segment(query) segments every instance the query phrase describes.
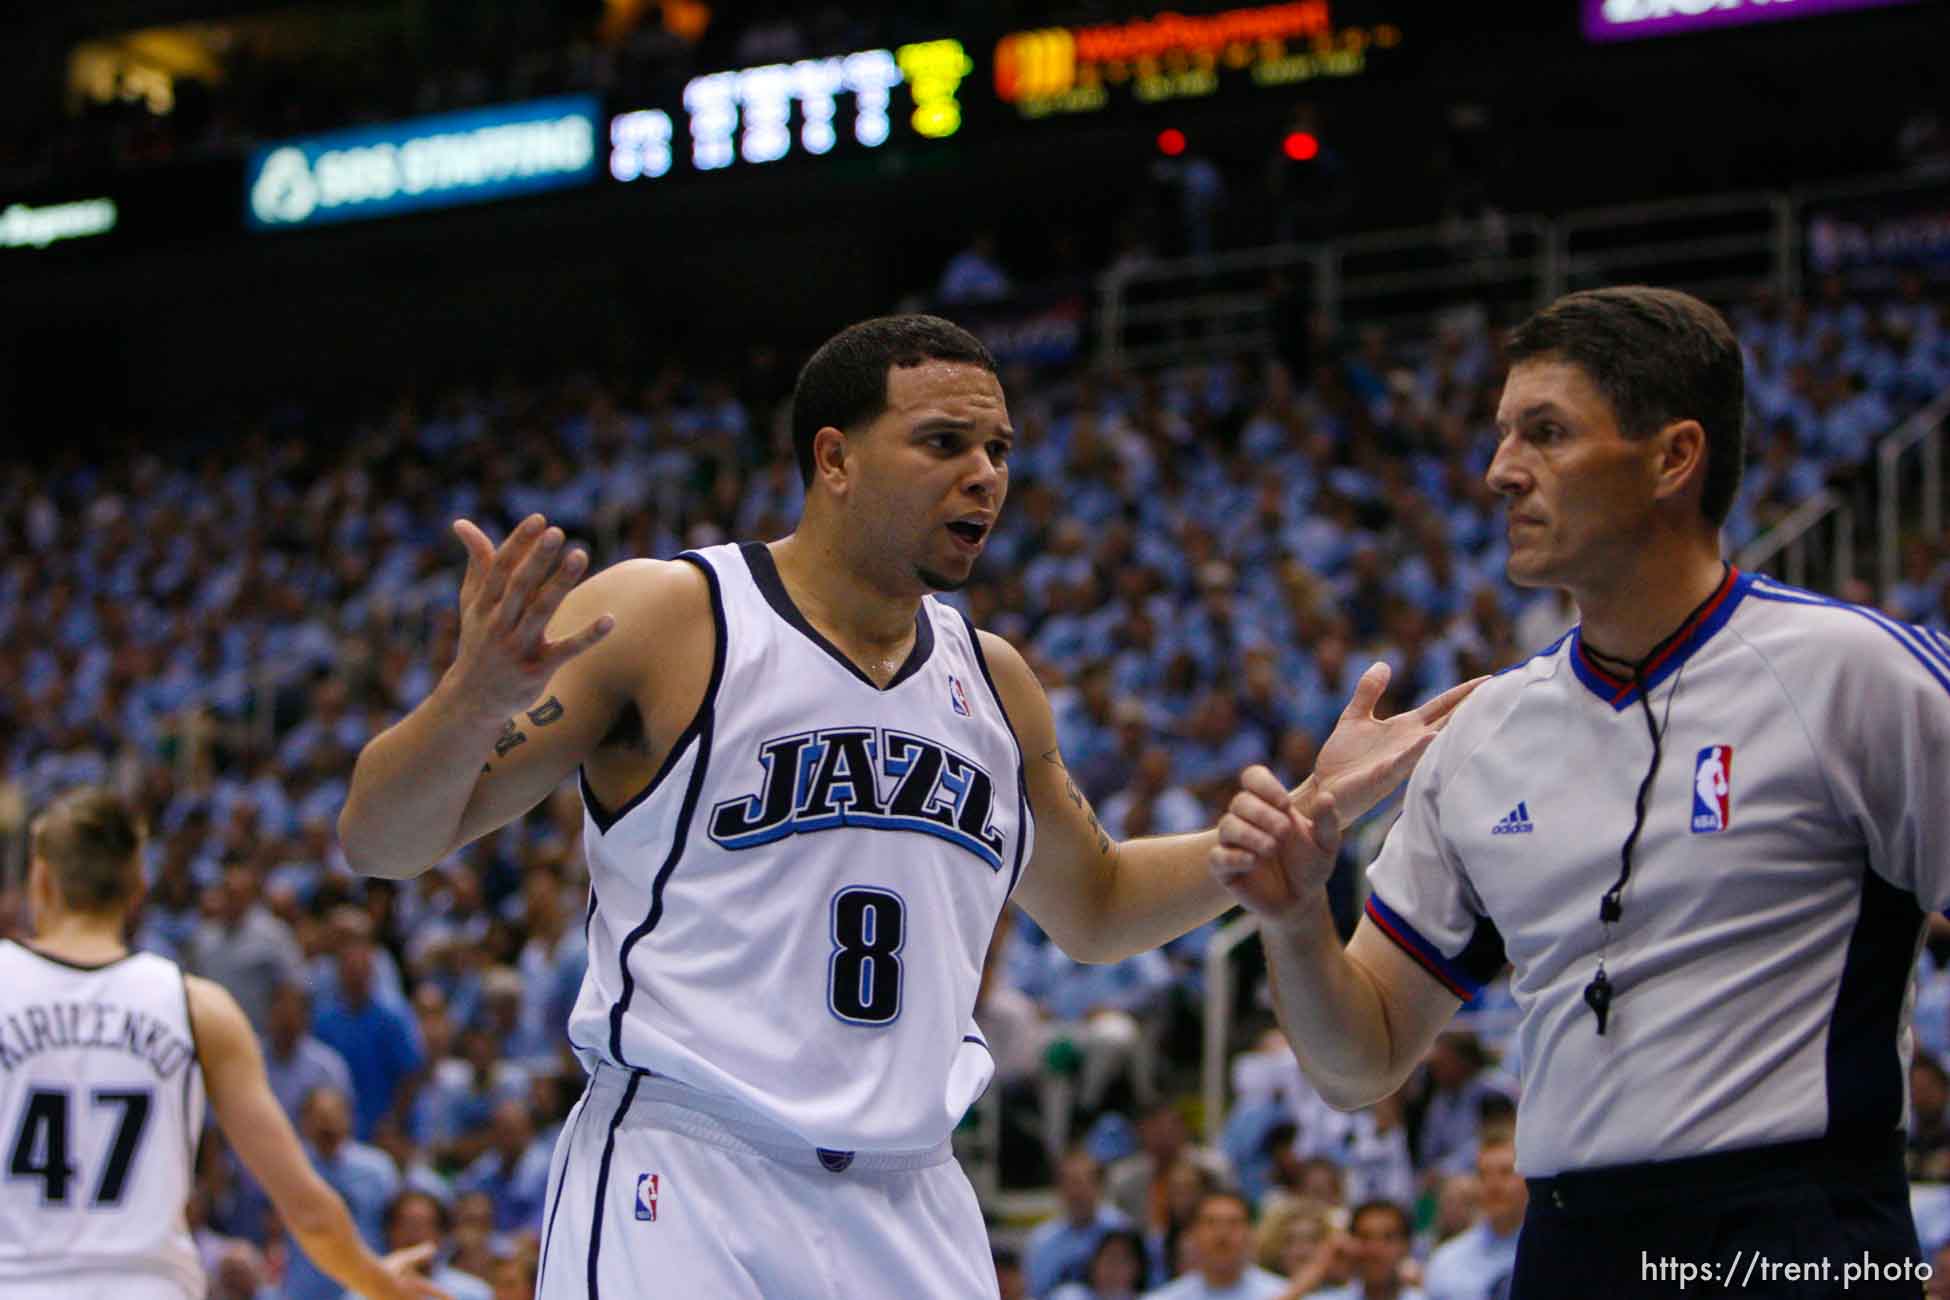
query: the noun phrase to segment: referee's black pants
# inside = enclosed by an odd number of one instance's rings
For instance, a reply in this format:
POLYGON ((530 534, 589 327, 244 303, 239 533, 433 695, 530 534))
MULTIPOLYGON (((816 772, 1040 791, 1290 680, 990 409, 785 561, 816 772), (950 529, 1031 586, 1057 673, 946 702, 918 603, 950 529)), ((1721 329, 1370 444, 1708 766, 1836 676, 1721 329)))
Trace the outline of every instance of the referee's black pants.
POLYGON ((1646 1164, 1580 1171, 1529 1181, 1530 1197, 1510 1292, 1511 1300, 1688 1300, 1695 1297, 1732 1296, 1762 1300, 1917 1300, 1927 1278, 1910 1209, 1900 1133, 1885 1141, 1853 1142, 1819 1139, 1646 1164))

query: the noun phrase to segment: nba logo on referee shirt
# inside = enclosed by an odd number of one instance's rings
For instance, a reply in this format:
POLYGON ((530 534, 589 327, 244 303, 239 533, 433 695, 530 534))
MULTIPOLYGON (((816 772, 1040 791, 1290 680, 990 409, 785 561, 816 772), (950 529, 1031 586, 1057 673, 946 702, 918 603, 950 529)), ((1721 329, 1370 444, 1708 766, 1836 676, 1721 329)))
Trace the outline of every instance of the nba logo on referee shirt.
POLYGON ((1696 760, 1691 828, 1695 834, 1722 832, 1730 825, 1732 746, 1716 745, 1701 749, 1696 760))
POLYGON ((955 712, 964 717, 972 716, 965 691, 958 677, 951 674, 948 678, 951 703, 955 712))
POLYGON ((637 1185, 635 1207, 635 1218, 640 1221, 653 1222, 657 1221, 657 1201, 659 1193, 659 1176, 654 1173, 644 1173, 639 1176, 637 1185))

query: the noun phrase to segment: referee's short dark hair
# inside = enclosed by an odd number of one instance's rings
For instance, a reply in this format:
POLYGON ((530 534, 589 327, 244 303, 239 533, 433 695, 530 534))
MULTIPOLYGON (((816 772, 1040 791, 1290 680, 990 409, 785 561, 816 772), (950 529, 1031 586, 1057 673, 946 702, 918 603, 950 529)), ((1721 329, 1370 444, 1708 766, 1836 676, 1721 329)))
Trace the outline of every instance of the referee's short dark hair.
POLYGON ((910 368, 933 360, 969 364, 996 374, 998 365, 986 347, 973 334, 943 318, 922 313, 871 318, 848 327, 825 342, 801 368, 793 392, 792 425, 795 452, 803 484, 809 485, 813 474, 813 442, 819 430, 828 426, 850 431, 870 422, 887 410, 888 373, 892 367, 910 368))
POLYGON ((111 913, 133 900, 141 885, 141 852, 147 830, 141 818, 119 795, 105 787, 80 787, 57 798, 32 821, 30 829, 30 857, 45 863, 64 906, 77 912, 95 915, 111 913))
POLYGON ((1709 305, 1683 292, 1645 286, 1621 286, 1572 293, 1557 300, 1519 325, 1507 343, 1507 359, 1512 366, 1525 361, 1559 359, 1583 368, 1611 406, 1626 437, 1647 437, 1676 420, 1694 419, 1704 428, 1708 445, 1701 511, 1716 528, 1724 524, 1738 490, 1744 461, 1744 370, 1739 341, 1723 317, 1709 305))

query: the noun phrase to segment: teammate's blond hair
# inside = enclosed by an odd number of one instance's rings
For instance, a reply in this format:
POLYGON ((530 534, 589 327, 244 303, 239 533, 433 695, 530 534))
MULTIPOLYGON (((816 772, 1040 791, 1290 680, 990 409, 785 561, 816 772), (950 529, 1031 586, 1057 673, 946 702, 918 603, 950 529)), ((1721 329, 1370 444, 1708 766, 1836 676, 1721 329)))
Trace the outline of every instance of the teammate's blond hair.
POLYGON ((92 914, 111 912, 130 901, 139 887, 141 850, 147 831, 143 821, 118 794, 104 787, 82 787, 60 796, 30 824, 30 854, 46 864, 63 904, 74 911, 92 914))

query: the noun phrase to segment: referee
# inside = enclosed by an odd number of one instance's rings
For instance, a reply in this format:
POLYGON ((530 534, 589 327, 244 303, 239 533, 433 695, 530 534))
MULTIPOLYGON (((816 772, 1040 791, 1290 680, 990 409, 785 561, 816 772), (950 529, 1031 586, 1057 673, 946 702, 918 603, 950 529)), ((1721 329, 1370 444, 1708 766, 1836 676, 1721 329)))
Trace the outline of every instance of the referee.
MULTIPOLYGON (((1950 905, 1950 643, 1938 634, 1734 569, 1720 557, 1719 530, 1737 490, 1742 460, 1743 366, 1736 339, 1714 310, 1682 293, 1633 286, 1570 294, 1516 329, 1488 483, 1507 501, 1510 579, 1569 591, 1584 620, 1559 642, 1481 687, 1424 755, 1371 876, 1372 896, 1352 942, 1339 946, 1323 892, 1341 831, 1330 800, 1299 806, 1264 768, 1248 769, 1211 856, 1214 873, 1261 918, 1281 1019, 1310 1080, 1333 1105, 1359 1108, 1396 1089, 1458 1007, 1509 962, 1522 1018, 1518 1166, 1531 1188, 1511 1295, 1517 1300, 1716 1294, 1792 1297, 1919 1296, 1923 1277, 1901 1161, 1910 1039, 1905 1002, 1928 912, 1950 905)), ((1353 707, 1386 681, 1373 669, 1353 707)))

